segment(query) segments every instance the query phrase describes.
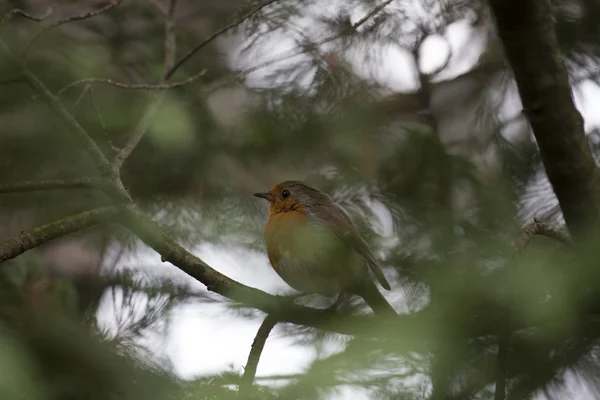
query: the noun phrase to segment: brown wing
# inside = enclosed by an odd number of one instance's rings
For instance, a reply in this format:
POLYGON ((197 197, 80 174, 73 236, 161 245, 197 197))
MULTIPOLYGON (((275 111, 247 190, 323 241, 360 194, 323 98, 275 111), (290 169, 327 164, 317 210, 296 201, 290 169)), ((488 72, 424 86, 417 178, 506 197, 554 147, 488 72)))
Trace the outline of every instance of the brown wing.
POLYGON ((324 224, 330 229, 343 241, 350 247, 365 259, 369 267, 383 288, 391 291, 391 287, 384 274, 379 263, 366 242, 359 234, 356 226, 349 215, 339 206, 332 202, 329 204, 322 204, 312 207, 310 215, 312 216, 311 220, 315 223, 324 224))

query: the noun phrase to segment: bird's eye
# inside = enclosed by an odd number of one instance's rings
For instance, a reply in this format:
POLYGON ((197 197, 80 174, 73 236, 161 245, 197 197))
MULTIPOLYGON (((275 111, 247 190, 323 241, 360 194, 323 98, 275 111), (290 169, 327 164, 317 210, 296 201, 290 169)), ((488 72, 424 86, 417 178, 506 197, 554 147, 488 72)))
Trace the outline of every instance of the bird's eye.
POLYGON ((291 193, 290 192, 290 191, 286 189, 281 192, 281 196, 284 198, 285 198, 289 197, 291 193))

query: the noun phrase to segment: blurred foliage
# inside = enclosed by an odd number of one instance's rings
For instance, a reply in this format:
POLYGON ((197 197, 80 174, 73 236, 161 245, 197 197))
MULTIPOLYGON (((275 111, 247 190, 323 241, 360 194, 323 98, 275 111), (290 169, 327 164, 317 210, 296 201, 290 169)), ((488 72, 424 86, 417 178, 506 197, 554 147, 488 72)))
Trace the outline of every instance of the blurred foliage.
MULTIPOLYGON (((535 237, 525 253, 513 260, 514 244, 522 226, 534 217, 562 227, 563 219, 545 174, 485 3, 479 0, 429 0, 394 2, 362 21, 380 2, 360 0, 345 2, 277 0, 191 57, 171 79, 178 82, 206 69, 197 81, 168 91, 143 140, 126 162, 122 177, 133 198, 186 247, 207 243, 264 251, 262 232, 266 209, 250 195, 287 179, 300 179, 327 192, 350 213, 386 269, 398 310, 426 316, 418 333, 427 338, 427 347, 395 332, 380 338, 349 337, 288 324, 277 328, 298 343, 338 349, 318 356, 305 372, 296 376, 260 377, 251 396, 258 398, 306 399, 329 398, 343 387, 366 391, 373 399, 488 399, 494 396, 499 333, 510 323, 524 328, 511 338, 506 373, 508 398, 559 397, 574 375, 598 395, 598 296, 595 248, 573 254, 550 240, 535 237), (461 29, 467 31, 461 45, 447 39, 461 29), (430 46, 437 39, 449 53, 430 46)), ((130 273, 114 268, 123 253, 136 255, 140 242, 115 226, 101 226, 44 246, 5 264, 0 277, 0 377, 2 398, 68 399, 145 398, 225 399, 237 397, 238 370, 182 382, 168 359, 149 350, 148 340, 163 338, 177 306, 221 301, 145 266, 130 273), (113 325, 100 323, 102 305, 112 305, 113 325), (74 262, 77 251, 97 256, 95 261, 74 262), (83 263, 93 272, 90 277, 77 274, 83 263), (51 256, 57 247, 67 250, 51 256)), ((70 22, 41 34, 27 51, 26 63, 110 156, 127 141, 152 96, 146 90, 122 89, 107 84, 82 82, 61 90, 79 79, 100 78, 130 84, 158 84, 164 71, 164 17, 162 1, 129 0, 93 18, 70 22)), ((95 175, 99 172, 59 118, 22 79, 7 57, 0 56, 0 183, 95 175)), ((595 0, 555 0, 553 10, 561 50, 576 91, 585 83, 598 83, 600 8, 595 0)), ((39 224, 110 202, 105 195, 89 189, 0 195, 0 235, 3 240, 39 224)), ((175 9, 178 58, 219 28, 232 23, 264 2, 257 0, 202 1, 178 0, 175 9)), ((0 38, 19 55, 39 31, 53 22, 105 5, 96 1, 9 0, 0 5, 2 15, 15 7, 39 17, 52 4, 53 12, 46 21, 36 22, 14 16, 0 27, 0 38)), ((256 313, 233 304, 240 318, 256 318, 256 313)), ((595 154, 600 154, 597 130, 588 135, 595 154)), ((364 311, 361 301, 349 299, 347 308, 364 311)))

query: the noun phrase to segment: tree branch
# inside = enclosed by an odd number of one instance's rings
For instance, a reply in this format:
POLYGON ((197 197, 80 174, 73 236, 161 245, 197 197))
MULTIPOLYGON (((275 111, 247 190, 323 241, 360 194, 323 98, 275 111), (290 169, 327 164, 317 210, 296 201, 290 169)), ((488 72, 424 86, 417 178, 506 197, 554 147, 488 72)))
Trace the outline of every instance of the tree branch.
POLYGON ((251 350, 248 357, 243 376, 239 385, 238 397, 240 397, 252 388, 253 382, 256 374, 257 368, 265 343, 269 336, 271 331, 277 323, 277 319, 269 315, 267 315, 260 326, 251 347, 251 350))
POLYGON ((115 81, 111 79, 95 78, 87 78, 75 81, 65 86, 55 93, 57 96, 61 96, 68 90, 80 84, 104 84, 113 86, 124 89, 133 90, 146 90, 150 91, 159 90, 165 90, 179 88, 188 85, 206 74, 206 70, 202 70, 196 74, 184 80, 171 83, 149 84, 129 84, 115 81))
POLYGON ((44 14, 38 17, 28 13, 21 9, 14 9, 7 12, 4 16, 0 22, 0 33, 2 32, 3 28, 8 21, 14 16, 20 16, 20 17, 31 21, 40 22, 47 18, 51 15, 53 10, 51 5, 44 14))
POLYGON ((246 20, 262 10, 262 9, 279 0, 267 0, 232 23, 216 31, 196 46, 190 50, 170 68, 165 73, 163 79, 165 81, 169 80, 177 70, 195 54, 200 50, 205 47, 221 35, 243 23, 246 20))
POLYGON ((3 41, 0 40, 0 48, 4 51, 11 61, 19 66, 23 70, 23 74, 27 81, 42 97, 56 113, 72 130, 76 135, 99 169, 101 173, 107 173, 110 167, 108 160, 98 146, 91 137, 77 121, 73 115, 69 113, 57 97, 50 92, 50 91, 24 63, 21 59, 18 59, 6 45, 3 41))
POLYGON ((67 189, 93 189, 104 190, 106 186, 110 186, 109 182, 96 178, 77 178, 73 179, 59 179, 39 181, 30 181, 12 184, 0 185, 0 194, 15 193, 46 190, 67 189))
POLYGON ((29 250, 55 239, 66 235, 100 223, 112 220, 118 215, 118 211, 116 207, 104 207, 88 211, 82 212, 35 228, 28 232, 21 234, 6 242, 0 244, 0 263, 18 256, 29 250))
POLYGON ((23 64, 21 63, 24 70, 24 74, 30 85, 40 93, 42 97, 48 104, 68 126, 72 129, 84 146, 85 149, 103 174, 109 167, 109 162, 105 155, 91 137, 77 121, 73 115, 67 111, 58 98, 52 94, 48 88, 23 64))
POLYGON ((68 16, 62 19, 55 22, 44 28, 33 37, 26 46, 22 54, 22 57, 25 58, 28 52, 33 45, 35 41, 45 33, 62 25, 75 21, 79 21, 91 18, 106 12, 116 7, 121 4, 124 0, 112 0, 111 2, 104 6, 96 10, 89 11, 82 13, 68 16))
POLYGON ((525 114, 528 118, 539 147, 543 163, 564 215, 568 227, 572 234, 578 235, 589 228, 597 226, 600 214, 600 178, 585 134, 582 117, 575 107, 566 69, 560 56, 558 44, 554 28, 551 0, 491 0, 490 5, 496 20, 498 34, 503 44, 507 58, 513 70, 525 114))

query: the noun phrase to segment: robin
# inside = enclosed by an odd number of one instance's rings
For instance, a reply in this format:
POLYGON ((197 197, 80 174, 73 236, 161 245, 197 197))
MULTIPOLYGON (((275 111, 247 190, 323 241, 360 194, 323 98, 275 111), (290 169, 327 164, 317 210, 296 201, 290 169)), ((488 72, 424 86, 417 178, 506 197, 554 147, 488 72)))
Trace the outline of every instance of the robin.
POLYGON ((354 294, 363 298, 376 313, 396 313, 379 291, 370 275, 369 270, 385 290, 390 290, 390 286, 378 262, 368 245, 360 235, 350 216, 326 194, 299 181, 286 181, 272 187, 268 192, 253 195, 265 199, 269 202, 269 214, 264 233, 268 256, 272 267, 285 282, 293 288, 304 293, 315 293, 329 297, 346 293, 354 294))

